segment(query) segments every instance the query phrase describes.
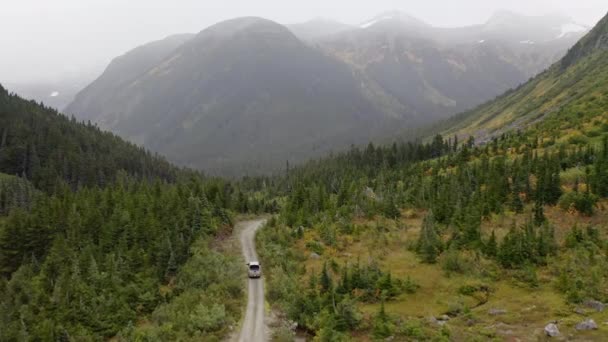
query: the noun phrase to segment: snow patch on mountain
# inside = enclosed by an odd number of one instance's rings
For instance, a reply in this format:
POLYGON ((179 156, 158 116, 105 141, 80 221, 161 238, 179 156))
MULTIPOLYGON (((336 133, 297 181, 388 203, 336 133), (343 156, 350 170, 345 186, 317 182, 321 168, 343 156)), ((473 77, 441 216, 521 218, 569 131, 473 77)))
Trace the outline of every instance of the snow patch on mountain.
POLYGON ((588 30, 588 27, 574 23, 568 23, 561 26, 561 32, 557 38, 562 38, 572 33, 578 33, 583 32, 588 30))
POLYGON ((381 17, 378 17, 371 20, 363 23, 364 24, 360 24, 360 28, 364 28, 362 29, 368 28, 372 26, 381 21, 386 20, 393 19, 393 17, 391 16, 385 16, 381 17))
POLYGON ((52 93, 51 91, 50 97, 57 97, 60 93, 57 91, 53 91, 52 93))

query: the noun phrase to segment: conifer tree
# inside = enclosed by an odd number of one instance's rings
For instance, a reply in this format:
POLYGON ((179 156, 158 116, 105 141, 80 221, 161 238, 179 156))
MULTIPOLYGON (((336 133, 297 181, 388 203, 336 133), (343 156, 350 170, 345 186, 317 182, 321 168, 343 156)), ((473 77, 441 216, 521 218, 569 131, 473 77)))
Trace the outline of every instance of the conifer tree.
POLYGON ((440 254, 442 247, 441 241, 436 229, 436 225, 433 213, 431 210, 423 221, 417 245, 417 252, 421 257, 423 262, 428 263, 435 263, 439 254, 440 254))

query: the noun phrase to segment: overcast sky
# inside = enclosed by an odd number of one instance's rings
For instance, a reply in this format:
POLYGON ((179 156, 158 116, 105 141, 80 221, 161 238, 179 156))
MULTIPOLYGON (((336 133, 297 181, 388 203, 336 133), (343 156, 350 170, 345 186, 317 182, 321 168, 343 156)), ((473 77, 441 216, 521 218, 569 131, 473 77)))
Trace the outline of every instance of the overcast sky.
POLYGON ((28 82, 40 80, 51 80, 100 72, 112 58, 125 52, 138 45, 176 33, 197 32, 216 22, 235 17, 254 15, 285 23, 301 22, 316 17, 330 18, 347 23, 356 24, 387 10, 401 10, 436 26, 459 26, 482 23, 496 10, 505 9, 531 15, 558 13, 569 15, 577 22, 592 26, 608 11, 608 0, 370 0, 366 1, 352 0, 155 0, 3 0, 0 16, 0 82, 28 82))

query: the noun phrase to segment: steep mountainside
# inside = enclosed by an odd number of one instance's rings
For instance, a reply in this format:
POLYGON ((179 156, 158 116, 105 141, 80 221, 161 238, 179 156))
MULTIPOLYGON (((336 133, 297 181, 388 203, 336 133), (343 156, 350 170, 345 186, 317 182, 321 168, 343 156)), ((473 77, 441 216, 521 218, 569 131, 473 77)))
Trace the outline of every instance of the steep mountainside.
POLYGON ((78 95, 76 100, 66 111, 98 123, 103 127, 166 155, 176 162, 208 170, 233 170, 234 165, 254 164, 254 173, 260 167, 284 165, 286 159, 296 160, 326 152, 332 148, 367 141, 375 134, 393 126, 399 118, 386 115, 365 98, 348 67, 301 42, 286 28, 270 21, 258 18, 242 18, 220 23, 205 30, 175 50, 154 67, 133 80, 116 86, 112 92, 99 91, 101 80, 112 77, 106 74, 78 95))
MULTIPOLYGON (((64 110, 68 113, 78 112, 77 109, 85 107, 94 112, 102 110, 105 103, 96 95, 101 94, 105 94, 112 97, 119 96, 121 92, 121 87, 125 86, 134 81, 140 76, 155 66, 178 47, 193 37, 193 34, 181 34, 168 37, 162 40, 152 42, 138 47, 114 59, 108 66, 101 76, 88 86, 78 93, 73 102, 68 105, 64 110)), ((84 115, 80 118, 88 119, 88 115, 84 115)))
POLYGON ((572 129, 576 122, 587 122, 599 115, 606 116, 604 105, 608 99, 608 18, 604 17, 598 25, 575 45, 562 60, 529 82, 471 111, 460 114, 443 124, 446 134, 473 135, 480 141, 485 141, 506 131, 522 128, 547 119, 551 122, 559 121, 559 127, 572 129))
POLYGON ((528 17, 506 12, 497 13, 486 24, 460 28, 436 28, 405 14, 397 12, 388 12, 362 24, 360 28, 318 40, 320 47, 352 66, 374 99, 383 99, 383 107, 395 111, 409 110, 430 119, 445 118, 451 114, 471 108, 529 79, 559 59, 582 35, 584 27, 576 26, 567 18, 555 17, 528 17))
POLYGON ((282 167, 287 160, 296 162, 354 144, 395 135, 405 128, 412 129, 473 107, 528 79, 549 65, 564 53, 579 33, 562 34, 561 25, 569 22, 565 19, 549 20, 504 14, 495 16, 486 24, 467 28, 439 29, 400 12, 386 12, 355 28, 322 19, 287 27, 259 18, 242 18, 220 23, 203 31, 196 36, 177 36, 141 47, 115 60, 101 77, 80 93, 66 111, 166 155, 174 162, 219 173, 238 175, 244 172, 264 172, 282 167), (524 36, 526 29, 537 33, 531 36, 524 36))

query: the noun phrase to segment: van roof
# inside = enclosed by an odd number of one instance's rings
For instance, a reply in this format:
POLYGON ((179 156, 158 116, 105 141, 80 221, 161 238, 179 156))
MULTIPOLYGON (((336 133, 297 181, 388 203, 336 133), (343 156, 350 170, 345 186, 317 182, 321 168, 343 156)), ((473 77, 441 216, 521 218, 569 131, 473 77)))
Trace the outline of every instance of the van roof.
POLYGON ((249 264, 249 266, 257 266, 255 265, 259 266, 260 263, 257 261, 250 261, 249 264))

